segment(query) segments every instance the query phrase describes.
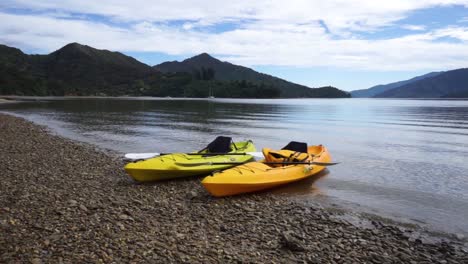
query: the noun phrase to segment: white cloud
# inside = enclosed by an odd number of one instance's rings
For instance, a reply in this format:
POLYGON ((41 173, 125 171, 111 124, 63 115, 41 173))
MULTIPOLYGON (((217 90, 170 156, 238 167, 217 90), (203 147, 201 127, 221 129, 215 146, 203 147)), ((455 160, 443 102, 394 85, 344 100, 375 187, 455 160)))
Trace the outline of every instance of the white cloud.
POLYGON ((459 40, 460 41, 464 41, 468 42, 468 27, 446 27, 448 28, 440 29, 436 30, 432 35, 436 38, 448 37, 459 40))
POLYGON ((387 25, 401 18, 406 14, 414 10, 444 5, 461 5, 468 6, 468 0, 420 0, 416 1, 398 0, 389 1, 359 0, 350 1, 344 0, 292 0, 286 1, 257 0, 253 1, 249 0, 223 1, 199 0, 184 1, 180 0, 160 0, 156 1, 138 0, 129 1, 125 0, 102 1, 86 0, 64 0, 60 1, 52 0, 4 0, 0 4, 0 8, 24 8, 38 10, 54 10, 60 12, 68 12, 100 15, 126 21, 147 21, 190 20, 207 20, 213 22, 219 22, 228 19, 243 20, 241 19, 273 20, 292 23, 306 23, 323 19, 332 30, 352 29, 359 30, 366 30, 377 27, 387 25))
MULTIPOLYGON (((240 0, 227 2, 202 0, 196 1, 152 1, 150 5, 144 0, 126 1, 75 1, 69 0, 57 1, 47 0, 41 1, 23 0, 17 1, 5 0, 0 3, 0 8, 25 8, 35 10, 39 15, 20 15, 0 13, 0 42, 18 47, 50 52, 70 42, 78 42, 99 48, 122 51, 150 51, 191 55, 203 52, 223 55, 223 59, 245 65, 322 66, 328 66, 370 70, 426 70, 465 67, 468 60, 467 40, 468 29, 463 27, 450 27, 392 39, 370 40, 361 37, 354 32, 379 30, 383 27, 391 26, 414 10, 442 5, 457 4, 468 6, 468 1, 450 0, 395 1, 386 2, 370 0, 350 1, 341 0, 319 1, 306 0, 274 1, 261 0, 255 1, 240 0), (216 33, 203 30, 207 26, 215 26, 222 22, 238 23, 237 29, 216 33), (88 14, 99 15, 116 23, 107 24, 85 19, 88 14), (456 38, 460 43, 433 41, 444 37, 456 38), (177 25, 169 21, 184 21, 177 25), (325 24, 330 34, 319 21, 325 24), (86 15, 79 19, 75 15, 86 15), (125 26, 118 26, 122 21, 125 26)), ((415 31, 424 29, 424 25, 402 25, 408 29, 415 31)))
POLYGON ((133 25, 129 30, 98 23, 33 16, 4 14, 0 14, 0 20, 4 22, 0 26, 0 41, 15 46, 25 46, 36 49, 55 50, 68 43, 75 41, 99 48, 124 51, 155 51, 173 54, 193 54, 207 51, 214 54, 230 54, 221 58, 245 65, 323 66, 335 66, 356 69, 389 70, 411 70, 465 67, 468 60, 468 51, 465 43, 468 39, 468 29, 459 27, 439 30, 433 32, 386 40, 344 39, 335 39, 326 34, 325 30, 317 23, 298 25, 269 21, 264 23, 258 22, 248 25, 243 28, 216 34, 174 28, 170 26, 143 22, 133 25), (432 41, 445 36, 459 39, 463 43, 441 43, 432 41), (36 28, 30 25, 42 25, 36 28))
POLYGON ((427 28, 423 25, 416 25, 404 24, 406 25, 401 25, 401 28, 413 31, 423 31, 427 28))

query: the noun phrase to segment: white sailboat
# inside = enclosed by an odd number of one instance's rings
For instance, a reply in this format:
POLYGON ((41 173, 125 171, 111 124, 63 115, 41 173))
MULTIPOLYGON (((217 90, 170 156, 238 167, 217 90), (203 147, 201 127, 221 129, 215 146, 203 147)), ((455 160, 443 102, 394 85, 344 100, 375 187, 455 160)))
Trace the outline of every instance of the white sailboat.
POLYGON ((211 98, 215 98, 213 94, 213 91, 211 86, 209 86, 209 94, 208 98, 213 99, 211 98))

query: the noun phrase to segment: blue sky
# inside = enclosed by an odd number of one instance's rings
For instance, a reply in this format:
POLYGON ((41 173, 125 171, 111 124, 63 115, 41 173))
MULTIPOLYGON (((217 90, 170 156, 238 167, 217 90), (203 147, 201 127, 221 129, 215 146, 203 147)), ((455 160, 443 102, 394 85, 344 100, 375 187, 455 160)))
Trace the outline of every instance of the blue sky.
POLYGON ((205 51, 220 59, 242 65, 298 83, 313 87, 332 85, 348 91, 410 78, 429 72, 468 67, 468 0, 431 0, 409 1, 395 0, 388 2, 365 0, 348 1, 340 0, 319 1, 309 0, 274 1, 266 0, 250 1, 244 0, 215 2, 206 0, 183 1, 177 0, 146 1, 140 0, 85 1, 65 0, 59 1, 3 0, 0 4, 0 43, 17 47, 28 53, 49 53, 71 42, 77 42, 98 48, 120 51, 148 64, 153 65, 169 60, 181 60, 205 51))

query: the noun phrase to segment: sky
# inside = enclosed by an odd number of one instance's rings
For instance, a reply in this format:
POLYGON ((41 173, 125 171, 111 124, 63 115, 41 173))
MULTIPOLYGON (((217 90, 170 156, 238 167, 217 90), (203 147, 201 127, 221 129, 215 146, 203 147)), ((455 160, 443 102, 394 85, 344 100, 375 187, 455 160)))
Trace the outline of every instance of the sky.
POLYGON ((184 1, 180 0, 132 0, 110 0, 106 1, 70 0, 1 0, 0 5, 0 43, 19 48, 28 54, 47 54, 71 42, 76 42, 97 48, 123 52, 151 66, 169 60, 181 60, 205 52, 221 60, 241 65, 311 87, 331 85, 349 91, 407 79, 433 71, 440 71, 468 67, 468 0, 395 0, 389 1, 367 0, 254 0, 217 1, 199 0, 184 1))

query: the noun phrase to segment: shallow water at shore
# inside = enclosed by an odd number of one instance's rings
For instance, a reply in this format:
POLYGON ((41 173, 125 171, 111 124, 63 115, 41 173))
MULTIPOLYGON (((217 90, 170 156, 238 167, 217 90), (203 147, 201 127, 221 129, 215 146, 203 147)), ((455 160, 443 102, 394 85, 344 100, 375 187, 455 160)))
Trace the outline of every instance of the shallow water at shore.
POLYGON ((152 152, 189 151, 201 148, 216 135, 228 135, 238 140, 253 139, 259 149, 263 147, 280 148, 290 140, 303 141, 313 144, 323 144, 328 147, 334 159, 342 164, 329 168, 327 174, 314 181, 306 181, 275 190, 278 194, 295 197, 306 202, 324 196, 346 206, 357 206, 361 210, 430 225, 442 231, 468 233, 468 211, 468 163, 468 101, 432 100, 377 100, 355 99, 324 100, 308 99, 273 100, 218 99, 213 100, 134 98, 104 99, 92 98, 80 99, 42 98, 38 101, 1 105, 0 111, 10 112, 51 128, 60 135, 121 152, 152 152))

